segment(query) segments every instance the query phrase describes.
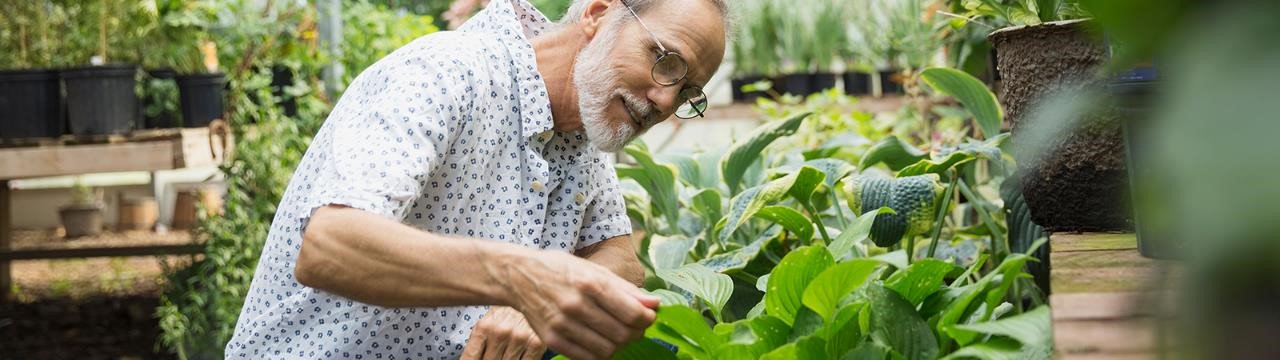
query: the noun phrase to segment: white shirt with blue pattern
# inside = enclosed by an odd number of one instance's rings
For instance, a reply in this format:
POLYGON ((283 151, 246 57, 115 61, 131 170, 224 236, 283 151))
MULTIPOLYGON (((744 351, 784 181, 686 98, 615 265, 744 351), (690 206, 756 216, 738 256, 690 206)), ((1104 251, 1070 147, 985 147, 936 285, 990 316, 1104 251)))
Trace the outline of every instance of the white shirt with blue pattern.
POLYGON ((554 133, 546 87, 537 70, 531 40, 551 24, 526 0, 495 0, 457 31, 439 32, 416 39, 365 70, 350 85, 320 130, 292 178, 274 220, 232 340, 226 346, 226 358, 245 359, 305 358, 404 359, 457 359, 476 321, 487 312, 488 307, 386 308, 365 304, 298 284, 292 275, 301 240, 301 233, 314 208, 339 203, 379 214, 428 232, 506 242, 533 248, 573 251, 632 231, 613 168, 603 154, 587 143, 582 132, 554 133))

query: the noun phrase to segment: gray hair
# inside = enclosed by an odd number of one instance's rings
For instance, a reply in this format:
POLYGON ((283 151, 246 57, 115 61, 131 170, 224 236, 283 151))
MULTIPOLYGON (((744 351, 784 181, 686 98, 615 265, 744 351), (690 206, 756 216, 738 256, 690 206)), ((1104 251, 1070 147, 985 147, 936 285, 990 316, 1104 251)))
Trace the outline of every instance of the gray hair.
MULTIPOLYGON (((712 3, 716 9, 720 12, 726 34, 726 40, 732 37, 733 29, 733 15, 726 0, 695 0, 698 1, 708 1, 712 3)), ((591 0, 574 0, 560 21, 560 24, 569 24, 576 23, 582 16, 586 10, 586 6, 591 0)), ((663 1, 692 1, 690 0, 614 0, 617 1, 625 1, 636 13, 640 14, 645 13, 647 9, 663 1)))

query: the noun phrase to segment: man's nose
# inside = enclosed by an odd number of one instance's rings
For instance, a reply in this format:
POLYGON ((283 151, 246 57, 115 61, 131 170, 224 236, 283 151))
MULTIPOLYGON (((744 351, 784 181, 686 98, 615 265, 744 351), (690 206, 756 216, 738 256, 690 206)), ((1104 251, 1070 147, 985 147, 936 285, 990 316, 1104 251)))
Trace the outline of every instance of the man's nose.
POLYGON ((647 96, 657 107, 656 112, 665 115, 673 112, 678 104, 678 96, 680 88, 677 86, 662 86, 656 85, 649 89, 647 96))

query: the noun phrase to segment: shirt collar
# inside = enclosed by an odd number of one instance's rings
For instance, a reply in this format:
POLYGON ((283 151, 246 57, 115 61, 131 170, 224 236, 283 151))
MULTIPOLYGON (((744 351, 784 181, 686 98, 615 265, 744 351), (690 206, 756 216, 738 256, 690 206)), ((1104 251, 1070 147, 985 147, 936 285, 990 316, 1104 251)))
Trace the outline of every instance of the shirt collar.
POLYGON ((494 0, 460 27, 458 31, 489 34, 497 38, 506 48, 512 59, 512 74, 517 84, 517 91, 514 95, 519 97, 522 132, 527 137, 534 137, 553 128, 553 124, 547 89, 542 77, 538 72, 536 59, 531 40, 550 28, 553 24, 527 0, 494 0))

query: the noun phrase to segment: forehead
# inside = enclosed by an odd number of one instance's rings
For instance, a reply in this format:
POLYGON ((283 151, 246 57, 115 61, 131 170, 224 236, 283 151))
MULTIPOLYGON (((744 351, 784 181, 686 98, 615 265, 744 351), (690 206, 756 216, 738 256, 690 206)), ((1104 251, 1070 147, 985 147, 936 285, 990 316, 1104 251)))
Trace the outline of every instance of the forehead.
POLYGON ((700 82, 705 82, 718 67, 723 59, 726 33, 724 27, 724 21, 720 12, 710 1, 696 0, 660 1, 653 7, 646 9, 640 16, 644 22, 655 34, 663 44, 671 50, 678 52, 690 65, 690 76, 700 82))

